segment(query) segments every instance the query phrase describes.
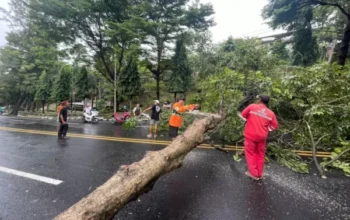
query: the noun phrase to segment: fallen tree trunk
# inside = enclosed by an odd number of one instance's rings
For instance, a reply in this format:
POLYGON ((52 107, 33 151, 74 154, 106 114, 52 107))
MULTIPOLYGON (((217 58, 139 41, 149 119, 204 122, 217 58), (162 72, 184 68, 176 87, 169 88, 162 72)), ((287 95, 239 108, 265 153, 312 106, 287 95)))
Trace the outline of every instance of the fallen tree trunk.
POLYGON ((149 191, 153 186, 156 180, 161 176, 181 166, 186 155, 205 140, 205 132, 215 128, 220 122, 224 120, 225 116, 219 115, 213 115, 194 121, 187 129, 184 134, 178 137, 167 147, 159 151, 147 152, 143 159, 130 165, 121 166, 115 175, 89 195, 81 200, 54 219, 59 220, 70 220, 112 219, 118 212, 122 208, 128 203, 144 193, 149 191))

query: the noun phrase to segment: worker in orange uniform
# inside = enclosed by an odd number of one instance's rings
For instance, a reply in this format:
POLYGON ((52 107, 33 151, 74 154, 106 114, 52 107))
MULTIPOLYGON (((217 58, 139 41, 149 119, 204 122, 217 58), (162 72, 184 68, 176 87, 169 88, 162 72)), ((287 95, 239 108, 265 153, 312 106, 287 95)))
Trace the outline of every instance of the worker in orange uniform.
POLYGON ((187 111, 189 111, 193 110, 199 106, 197 104, 193 104, 186 106, 184 104, 185 99, 183 98, 179 98, 172 108, 172 114, 169 121, 169 136, 173 138, 171 139, 174 140, 178 135, 178 131, 182 124, 182 118, 181 114, 187 111))
POLYGON ((59 121, 60 114, 62 107, 63 109, 62 103, 60 103, 57 108, 57 121, 59 121))

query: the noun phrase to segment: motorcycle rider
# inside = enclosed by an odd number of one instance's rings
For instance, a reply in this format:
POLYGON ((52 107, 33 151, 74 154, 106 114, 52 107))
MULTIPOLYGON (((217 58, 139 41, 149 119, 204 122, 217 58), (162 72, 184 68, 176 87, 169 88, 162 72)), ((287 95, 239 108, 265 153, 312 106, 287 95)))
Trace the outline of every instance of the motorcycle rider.
POLYGON ((90 115, 91 115, 91 110, 93 109, 89 106, 91 105, 87 105, 85 109, 85 114, 90 115))

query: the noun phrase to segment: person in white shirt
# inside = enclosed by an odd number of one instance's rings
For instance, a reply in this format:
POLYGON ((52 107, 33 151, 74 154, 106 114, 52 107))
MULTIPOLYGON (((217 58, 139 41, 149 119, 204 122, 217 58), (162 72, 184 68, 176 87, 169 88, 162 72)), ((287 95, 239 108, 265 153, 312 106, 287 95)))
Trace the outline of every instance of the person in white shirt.
POLYGON ((136 107, 134 107, 133 111, 133 115, 136 116, 140 116, 142 112, 142 110, 139 103, 138 105, 137 103, 136 107))
POLYGON ((85 113, 89 115, 91 114, 91 110, 92 110, 90 106, 88 104, 85 109, 85 113))

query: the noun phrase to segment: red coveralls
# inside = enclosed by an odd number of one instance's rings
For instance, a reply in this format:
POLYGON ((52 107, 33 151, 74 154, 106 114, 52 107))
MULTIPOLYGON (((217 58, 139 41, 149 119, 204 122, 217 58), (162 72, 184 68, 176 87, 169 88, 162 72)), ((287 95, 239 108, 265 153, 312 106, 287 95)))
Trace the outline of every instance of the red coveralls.
POLYGON ((278 128, 278 123, 275 114, 263 104, 259 103, 260 104, 252 104, 247 107, 241 114, 247 121, 244 132, 245 141, 244 143, 245 149, 245 153, 249 171, 252 176, 259 178, 263 177, 263 172, 265 156, 266 144, 266 140, 269 132, 278 128))

